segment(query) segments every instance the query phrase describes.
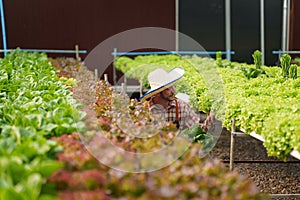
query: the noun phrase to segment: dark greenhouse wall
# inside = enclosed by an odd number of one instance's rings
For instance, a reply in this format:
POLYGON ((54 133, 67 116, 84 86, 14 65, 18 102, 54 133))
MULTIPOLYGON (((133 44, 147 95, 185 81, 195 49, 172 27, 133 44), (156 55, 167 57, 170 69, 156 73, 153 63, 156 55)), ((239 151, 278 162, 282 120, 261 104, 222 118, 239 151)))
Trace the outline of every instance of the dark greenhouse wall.
MULTIPOLYGON (((121 1, 97 0, 37 0, 3 0, 5 12, 7 43, 7 48, 13 48, 20 47, 26 49, 75 49, 75 45, 78 44, 80 48, 90 51, 98 44, 111 36, 126 30, 141 27, 147 27, 151 26, 175 29, 175 0, 166 0, 162 1, 158 0, 146 1, 135 0, 121 1)), ((1 48, 3 46, 1 39, 1 48)))
POLYGON ((221 50, 225 50, 225 22, 224 24, 225 17, 224 4, 224 0, 187 0, 183 1, 179 1, 179 31, 189 36, 197 41, 202 47, 208 51, 221 50))
MULTIPOLYGON (((295 50, 300 51, 300 25, 299 21, 300 17, 300 11, 299 13, 300 7, 300 1, 298 0, 292 0, 291 3, 291 15, 290 22, 291 26, 290 37, 290 50, 295 50)), ((296 55, 293 55, 299 57, 300 57, 300 54, 296 55)))
MULTIPOLYGON (((260 38, 260 0, 253 1, 241 0, 232 0, 232 48, 237 52, 238 52, 235 58, 239 61, 245 61, 249 63, 253 63, 252 53, 256 50, 261 49, 260 38)), ((272 55, 272 51, 281 49, 282 33, 282 0, 265 0, 265 6, 264 4, 265 12, 265 17, 264 15, 265 23, 265 64, 270 65, 275 65, 278 60, 278 56, 273 54, 272 55)))
MULTIPOLYGON (((225 0, 187 0, 183 1, 180 1, 180 15, 179 30, 184 33, 192 37, 196 40, 208 51, 225 50, 225 0)), ((252 54, 255 50, 260 49, 260 0, 255 0, 251 1, 247 0, 231 0, 231 49, 236 52, 231 58, 235 61, 253 63, 252 54)), ((281 44, 282 18, 282 0, 265 0, 265 45, 266 59, 265 64, 271 65, 275 64, 277 60, 277 56, 272 54, 272 50, 278 50, 281 44)))

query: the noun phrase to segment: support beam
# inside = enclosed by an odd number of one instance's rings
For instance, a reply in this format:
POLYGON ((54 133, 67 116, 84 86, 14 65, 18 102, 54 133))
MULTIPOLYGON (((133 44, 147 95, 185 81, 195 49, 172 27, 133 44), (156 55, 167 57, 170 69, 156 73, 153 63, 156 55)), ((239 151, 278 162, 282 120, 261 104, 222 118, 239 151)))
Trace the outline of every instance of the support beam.
POLYGON ((230 55, 231 47, 231 18, 230 5, 230 1, 232 0, 225 0, 225 22, 226 32, 225 30, 226 36, 226 49, 227 55, 226 53, 227 60, 231 61, 231 53, 230 55))
POLYGON ((3 47, 4 51, 4 55, 5 57, 7 53, 6 49, 7 50, 6 32, 5 23, 5 17, 4 13, 3 0, 0 0, 0 7, 1 17, 2 33, 3 47))
POLYGON ((288 39, 287 41, 288 35, 287 37, 288 29, 287 31, 288 25, 288 12, 289 14, 288 10, 289 0, 283 0, 283 10, 282 27, 282 51, 286 51, 288 50, 287 48, 288 44, 287 46, 288 39))
POLYGON ((175 38, 175 50, 178 51, 179 51, 179 0, 175 0, 175 31, 176 29, 175 35, 176 33, 175 38))
POLYGON ((264 0, 261 0, 260 3, 260 23, 261 39, 260 37, 261 42, 261 46, 262 60, 262 65, 264 65, 265 61, 265 39, 264 35, 265 37, 265 33, 264 26, 265 28, 264 17, 264 0))

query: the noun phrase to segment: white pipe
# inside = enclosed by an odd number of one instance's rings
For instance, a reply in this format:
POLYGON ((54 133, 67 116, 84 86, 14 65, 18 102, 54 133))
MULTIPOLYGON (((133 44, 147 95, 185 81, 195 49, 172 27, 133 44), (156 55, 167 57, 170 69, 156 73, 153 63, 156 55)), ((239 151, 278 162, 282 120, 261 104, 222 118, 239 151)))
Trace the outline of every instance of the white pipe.
POLYGON ((260 21, 261 33, 261 47, 262 61, 262 65, 264 65, 265 61, 265 45, 264 41, 265 41, 264 35, 265 37, 264 23, 265 25, 264 20, 264 0, 261 0, 260 3, 260 17, 261 23, 260 21))
POLYGON ((0 0, 0 10, 1 18, 2 32, 2 36, 3 48, 5 51, 4 50, 4 55, 5 57, 7 53, 6 49, 7 51, 7 45, 6 32, 5 25, 5 21, 4 17, 5 19, 4 11, 3 2, 4 1, 0 0))
MULTIPOLYGON (((116 75, 117 77, 116 73, 116 69, 114 65, 113 66, 113 84, 116 85, 116 75)), ((114 48, 114 60, 115 62, 117 55, 116 57, 117 53, 117 48, 114 48)), ((125 77, 125 74, 124 75, 125 77)))
POLYGON ((179 0, 175 0, 175 21, 176 19, 175 24, 175 28, 176 32, 175 39, 175 50, 178 51, 179 49, 179 0))
POLYGON ((290 7, 291 9, 290 4, 290 0, 288 0, 287 11, 287 32, 286 30, 287 34, 286 49, 289 50, 289 45, 290 31, 290 7))
POLYGON ((283 23, 282 28, 282 51, 286 51, 287 50, 286 46, 287 48, 286 42, 287 38, 286 33, 287 35, 287 6, 288 8, 287 3, 288 5, 287 0, 284 0, 283 3, 283 12, 282 25, 283 23))
POLYGON ((230 9, 230 0, 225 0, 225 18, 226 32, 225 30, 226 34, 226 47, 227 55, 226 53, 227 60, 231 61, 231 53, 230 55, 231 47, 231 25, 230 14, 231 16, 230 9))
MULTIPOLYGON (((257 139, 262 142, 265 142, 265 139, 263 138, 264 137, 258 134, 253 131, 248 135, 252 136, 252 137, 257 139)), ((294 150, 289 154, 295 158, 299 159, 300 161, 300 153, 298 151, 294 150)), ((245 134, 247 134, 245 129, 241 128, 240 130, 245 134)))
POLYGON ((77 52, 82 54, 86 54, 87 52, 87 50, 62 50, 46 49, 25 49, 18 48, 14 49, 0 49, 0 53, 5 52, 12 52, 18 50, 21 52, 37 52, 54 53, 77 53, 77 52))

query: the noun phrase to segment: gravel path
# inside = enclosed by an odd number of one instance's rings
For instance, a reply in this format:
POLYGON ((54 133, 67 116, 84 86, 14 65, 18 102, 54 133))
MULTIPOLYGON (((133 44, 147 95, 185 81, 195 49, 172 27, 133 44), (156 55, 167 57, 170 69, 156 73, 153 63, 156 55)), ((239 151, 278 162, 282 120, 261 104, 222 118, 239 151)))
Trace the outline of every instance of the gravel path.
MULTIPOLYGON (((291 157, 290 158, 291 161, 299 161, 298 163, 234 163, 234 170, 236 170, 240 173, 252 179, 252 180, 262 192, 265 192, 271 194, 300 194, 300 161, 295 158, 291 157)), ((268 157, 265 149, 262 142, 250 136, 246 136, 242 137, 235 137, 234 150, 234 160, 264 160, 279 161, 281 160, 272 157, 268 157)), ((209 155, 211 157, 216 157, 222 160, 229 160, 230 154, 230 134, 227 130, 223 129, 221 136, 218 141, 215 147, 209 155)), ((300 197, 290 197, 288 198, 279 198, 282 199, 300 199, 300 197)), ((229 167, 228 163, 225 164, 229 167)), ((278 198, 272 198, 275 199, 280 199, 278 198)))

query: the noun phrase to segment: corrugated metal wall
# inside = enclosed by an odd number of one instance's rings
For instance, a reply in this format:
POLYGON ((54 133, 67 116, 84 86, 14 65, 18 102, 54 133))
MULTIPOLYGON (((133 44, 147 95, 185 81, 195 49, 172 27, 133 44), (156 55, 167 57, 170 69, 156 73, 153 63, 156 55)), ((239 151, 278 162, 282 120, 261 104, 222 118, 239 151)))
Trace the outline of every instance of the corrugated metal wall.
MULTIPOLYGON (((295 50, 300 51, 300 22, 299 24, 300 16, 300 11, 299 13, 300 7, 300 1, 298 0, 291 0, 291 11, 290 32, 290 50, 295 50)), ((300 54, 296 56, 298 56, 299 58, 300 54)))
MULTIPOLYGON (((81 49, 91 50, 98 44, 107 38, 118 33, 132 28, 154 26, 175 29, 175 0, 156 0, 148 1, 132 0, 122 1, 100 0, 7 0, 3 1, 5 12, 7 43, 7 48, 14 48, 18 47, 30 49, 74 49, 77 43, 81 49)), ((1 39, 1 47, 3 46, 1 39)))
MULTIPOLYGON (((225 51, 225 0, 188 0, 184 1, 180 1, 180 31, 189 35, 199 42, 206 50, 212 51, 221 50, 225 51)), ((232 60, 243 62, 253 63, 252 53, 256 50, 261 48, 260 45, 260 0, 231 0, 231 49, 236 52, 232 56, 232 60)), ((281 49, 282 14, 282 0, 265 0, 265 42, 266 64, 274 66, 279 56, 271 54, 273 50, 281 49)))

